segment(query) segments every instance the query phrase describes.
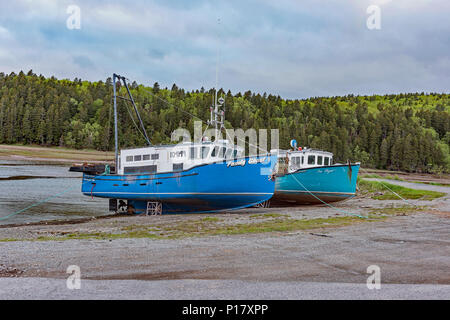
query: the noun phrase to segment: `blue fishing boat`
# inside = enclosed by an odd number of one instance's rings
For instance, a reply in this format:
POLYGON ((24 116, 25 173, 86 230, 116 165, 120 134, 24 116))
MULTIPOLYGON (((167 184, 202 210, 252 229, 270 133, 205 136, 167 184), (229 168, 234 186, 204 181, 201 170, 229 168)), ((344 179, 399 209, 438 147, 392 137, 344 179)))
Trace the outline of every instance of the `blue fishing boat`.
POLYGON ((356 195, 356 184, 360 163, 349 163, 345 164, 333 163, 333 154, 325 151, 305 148, 297 148, 295 140, 291 141, 295 150, 271 150, 278 153, 278 157, 275 192, 273 198, 269 201, 272 203, 280 203, 309 204, 326 203, 340 201, 350 198, 356 195))
MULTIPOLYGON (((195 165, 185 170, 176 169, 175 171, 151 173, 153 165, 142 162, 142 166, 125 166, 119 170, 126 169, 143 173, 99 175, 83 174, 82 191, 84 195, 113 199, 127 200, 127 212, 140 213, 147 212, 147 208, 152 213, 175 213, 210 212, 248 207, 270 199, 274 191, 274 181, 270 180, 268 175, 260 174, 264 168, 271 170, 271 163, 275 163, 276 156, 261 156, 259 157, 247 157, 227 160, 222 158, 216 162, 204 164, 195 165)), ((148 149, 134 150, 147 153, 153 151, 148 149)), ((188 148, 196 148, 194 145, 188 148)))
MULTIPOLYGON (((187 142, 174 145, 151 145, 125 78, 114 74, 114 110, 116 147, 114 173, 106 166, 94 166, 84 165, 71 167, 72 171, 83 172, 82 193, 87 196, 106 198, 110 199, 110 210, 116 212, 121 210, 131 213, 161 214, 166 213, 202 213, 243 208, 253 206, 270 199, 274 193, 275 185, 272 173, 276 163, 276 155, 267 154, 251 157, 243 157, 244 150, 227 140, 208 141, 204 139, 196 143, 187 142), (116 79, 122 80, 134 107, 149 146, 141 148, 118 150, 117 143, 117 130, 116 79)), ((211 123, 216 125, 224 123, 224 112, 219 112, 216 98, 215 107, 211 109, 211 123)))

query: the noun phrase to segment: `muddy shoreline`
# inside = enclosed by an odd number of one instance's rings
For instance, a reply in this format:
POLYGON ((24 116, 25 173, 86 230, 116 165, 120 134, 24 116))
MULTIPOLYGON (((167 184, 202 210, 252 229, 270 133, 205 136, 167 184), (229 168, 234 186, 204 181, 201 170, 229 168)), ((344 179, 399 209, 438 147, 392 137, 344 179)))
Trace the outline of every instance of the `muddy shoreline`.
MULTIPOLYGON (((450 190, 446 196, 430 201, 409 199, 408 204, 398 200, 377 200, 362 196, 334 204, 339 211, 322 205, 272 208, 250 208, 227 213, 149 216, 106 215, 102 217, 81 219, 74 221, 49 221, 0 227, 0 279, 16 278, 26 282, 16 282, 15 288, 21 288, 20 283, 44 283, 48 288, 48 295, 57 290, 53 285, 64 285, 68 265, 80 266, 81 278, 93 285, 99 282, 113 297, 126 298, 114 290, 118 281, 129 281, 125 284, 135 288, 149 286, 137 284, 141 282, 151 283, 152 293, 177 297, 161 284, 167 281, 198 289, 199 296, 204 296, 211 290, 206 283, 221 283, 225 286, 231 281, 241 281, 244 287, 229 287, 227 293, 239 295, 255 282, 268 292, 278 289, 282 282, 302 285, 316 282, 319 292, 328 292, 326 288, 339 288, 339 284, 353 284, 360 287, 367 282, 367 266, 378 265, 381 270, 383 284, 411 286, 428 286, 424 289, 411 288, 413 296, 428 299, 433 291, 440 298, 450 298, 450 190), (341 212, 369 216, 371 219, 360 219, 341 212)), ((298 291, 293 290, 284 294, 289 297, 298 297, 298 291)), ((195 296, 190 290, 185 298, 195 296)), ((411 184, 421 189, 426 185, 411 184)), ((400 293, 407 287, 399 287, 400 293)))

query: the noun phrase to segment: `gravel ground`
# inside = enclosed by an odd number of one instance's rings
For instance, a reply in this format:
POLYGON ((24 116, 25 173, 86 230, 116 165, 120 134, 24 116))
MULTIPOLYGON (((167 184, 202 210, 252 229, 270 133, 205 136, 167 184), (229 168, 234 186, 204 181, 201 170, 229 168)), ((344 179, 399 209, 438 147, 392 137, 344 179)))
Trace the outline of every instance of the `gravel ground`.
MULTIPOLYGON (((86 299, 105 298, 206 299, 450 299, 450 228, 449 195, 432 201, 408 201, 417 205, 426 205, 431 207, 411 214, 373 222, 362 222, 342 227, 295 231, 163 239, 136 238, 104 240, 26 241, 0 242, 0 299, 16 298, 31 299, 81 298, 86 299), (68 290, 65 286, 68 265, 80 266, 83 287, 79 290, 68 290), (382 290, 367 290, 366 283, 368 276, 367 269, 369 265, 378 265, 381 271, 382 290)), ((288 215, 296 219, 326 218, 345 215, 323 205, 288 208, 248 209, 226 214, 147 217, 116 217, 75 224, 35 225, 0 228, 0 239, 11 238, 28 239, 43 235, 70 232, 74 230, 89 232, 101 230, 109 232, 125 226, 149 223, 168 225, 189 220, 197 220, 206 217, 217 217, 229 224, 254 221, 254 214, 276 213, 288 215)), ((381 206, 406 205, 401 201, 382 201, 365 198, 355 198, 336 205, 341 210, 364 215, 381 206)), ((434 186, 411 184, 416 188, 423 189, 434 186)))
POLYGON ((0 299, 100 299, 104 300, 115 299, 128 299, 139 300, 143 299, 158 300, 227 300, 231 299, 246 300, 300 300, 304 299, 313 300, 322 299, 345 300, 349 299, 356 300, 379 299, 414 300, 449 299, 450 285, 423 285, 389 284, 382 285, 379 290, 369 290, 365 284, 301 282, 296 281, 284 282, 266 282, 231 280, 171 280, 149 281, 127 280, 82 280, 80 290, 68 290, 65 280, 42 278, 24 278, 18 279, 0 278, 0 299))

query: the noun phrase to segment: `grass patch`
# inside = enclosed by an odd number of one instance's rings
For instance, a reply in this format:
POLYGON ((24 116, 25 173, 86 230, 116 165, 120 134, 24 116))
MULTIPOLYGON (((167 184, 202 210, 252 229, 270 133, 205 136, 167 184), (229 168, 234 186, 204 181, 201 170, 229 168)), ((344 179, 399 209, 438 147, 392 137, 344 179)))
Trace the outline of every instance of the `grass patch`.
POLYGON ((383 177, 377 174, 362 174, 360 175, 359 175, 358 179, 361 178, 379 178, 377 179, 383 178, 383 177))
POLYGON ((256 214, 250 215, 250 218, 276 218, 285 217, 289 217, 289 215, 285 214, 271 213, 268 213, 264 214, 256 214))
POLYGON ((40 236, 35 239, 0 239, 0 242, 19 241, 59 241, 80 239, 95 240, 108 240, 132 238, 163 239, 177 239, 193 237, 199 237, 223 235, 256 234, 278 232, 283 233, 290 232, 347 226, 352 224, 364 222, 379 221, 394 216, 404 216, 415 211, 421 210, 425 207, 415 207, 405 206, 403 207, 393 207, 371 210, 368 214, 368 219, 363 219, 353 216, 337 216, 326 218, 304 219, 296 219, 284 214, 271 213, 263 214, 256 214, 251 216, 259 219, 240 223, 240 219, 223 220, 217 217, 207 217, 199 219, 190 219, 169 224, 147 225, 130 225, 122 227, 114 232, 83 232, 61 233, 49 236, 40 236))
POLYGON ((205 217, 207 218, 203 218, 202 221, 206 222, 210 221, 211 222, 216 222, 220 221, 220 219, 216 217, 205 217))
MULTIPOLYGON (((415 183, 418 184, 426 184, 430 185, 446 187, 450 187, 450 184, 440 183, 433 182, 429 182, 413 181, 407 181, 409 182, 415 183)), ((406 181, 408 180, 404 180, 406 181)))
POLYGON ((263 217, 270 218, 288 217, 290 215, 285 214, 271 213, 266 213, 268 214, 263 214, 263 217))
MULTIPOLYGON (((189 220, 169 225, 153 226, 140 226, 134 225, 121 228, 118 233, 95 232, 86 233, 76 232, 62 235, 46 236, 41 236, 35 239, 1 239, 0 242, 11 241, 59 241, 79 239, 106 240, 129 238, 172 239, 221 235, 256 234, 260 233, 281 232, 288 232, 322 228, 339 227, 363 221, 362 219, 354 217, 343 217, 319 218, 307 220, 290 218, 285 215, 271 214, 267 214, 264 220, 258 220, 254 222, 245 223, 225 224, 219 219, 213 219, 189 220)), ((379 219, 379 217, 374 217, 374 219, 379 219)))
POLYGON ((94 150, 80 150, 57 147, 44 147, 36 146, 14 145, 0 145, 0 155, 5 156, 22 156, 32 158, 57 159, 64 160, 69 160, 84 161, 88 160, 93 161, 112 161, 114 156, 113 152, 105 152, 94 150))
POLYGON ((375 215, 396 216, 407 216, 411 213, 419 211, 424 209, 427 208, 423 206, 419 207, 404 206, 400 207, 390 207, 371 210, 369 213, 369 216, 375 215))
POLYGON ((358 184, 360 191, 364 194, 373 193, 372 199, 383 200, 399 200, 399 197, 393 193, 388 189, 390 189, 405 199, 412 199, 431 200, 442 197, 446 195, 445 193, 433 191, 412 189, 388 183, 376 181, 370 181, 361 179, 358 184))
POLYGON ((433 182, 421 181, 415 181, 402 178, 401 178, 397 175, 389 175, 381 176, 377 174, 362 174, 358 177, 358 181, 360 181, 360 177, 361 179, 368 178, 385 179, 392 180, 401 181, 419 184, 424 184, 433 185, 437 186, 450 187, 450 184, 433 182))

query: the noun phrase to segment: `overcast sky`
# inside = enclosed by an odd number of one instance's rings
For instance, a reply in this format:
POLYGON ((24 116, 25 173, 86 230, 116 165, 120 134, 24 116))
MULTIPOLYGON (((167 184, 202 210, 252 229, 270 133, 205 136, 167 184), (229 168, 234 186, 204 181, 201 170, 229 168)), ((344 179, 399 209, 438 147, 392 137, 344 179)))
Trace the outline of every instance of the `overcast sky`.
POLYGON ((136 0, 132 1, 52 0, 2 0, 0 6, 0 72, 9 73, 32 69, 35 73, 69 79, 104 80, 114 72, 124 74, 130 79, 151 86, 157 80, 162 87, 171 87, 173 83, 188 90, 214 87, 216 80, 216 66, 219 65, 219 86, 234 93, 248 90, 278 94, 285 98, 298 98, 355 94, 378 94, 408 92, 450 92, 450 0, 237 0, 136 0), (366 22, 372 15, 366 11, 370 5, 378 5, 381 11, 381 29, 369 29, 366 22), (70 4, 80 7, 81 29, 69 29, 66 24, 71 15, 67 11, 70 4))

